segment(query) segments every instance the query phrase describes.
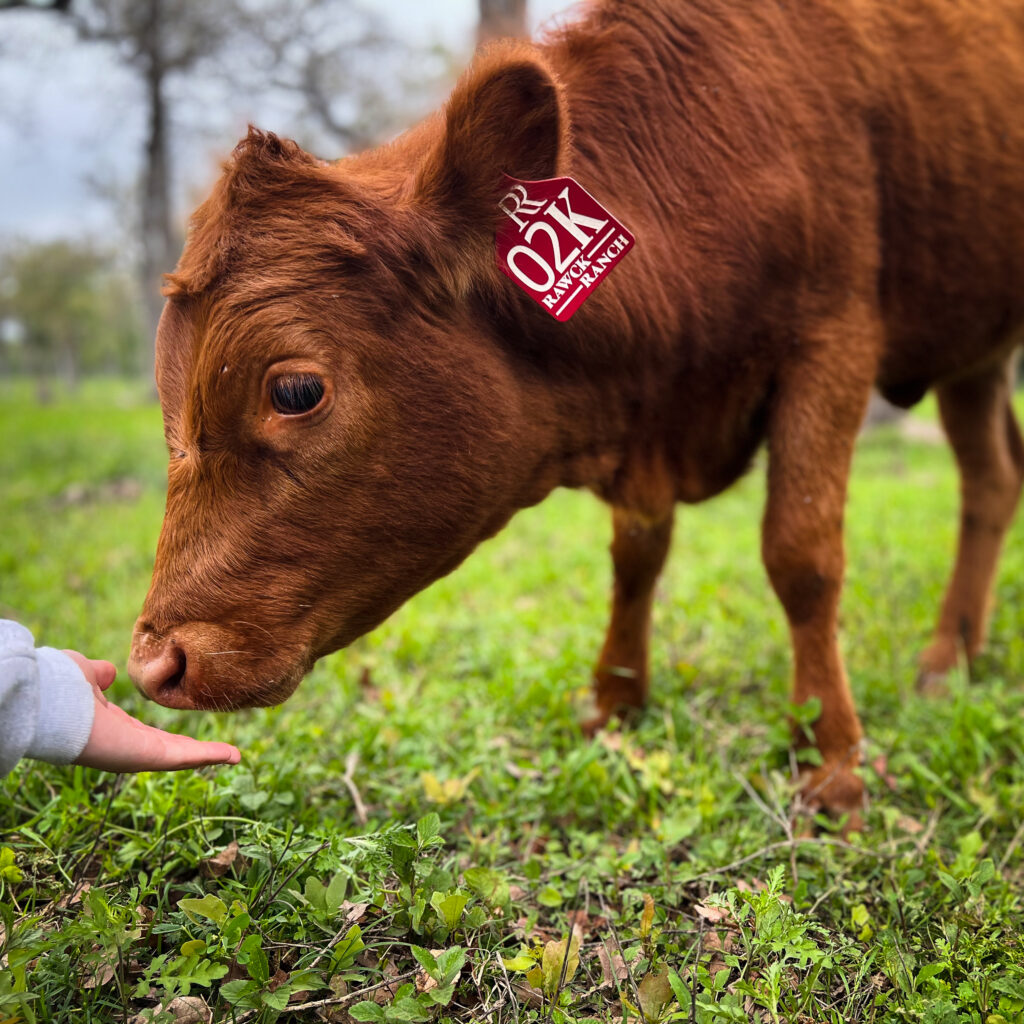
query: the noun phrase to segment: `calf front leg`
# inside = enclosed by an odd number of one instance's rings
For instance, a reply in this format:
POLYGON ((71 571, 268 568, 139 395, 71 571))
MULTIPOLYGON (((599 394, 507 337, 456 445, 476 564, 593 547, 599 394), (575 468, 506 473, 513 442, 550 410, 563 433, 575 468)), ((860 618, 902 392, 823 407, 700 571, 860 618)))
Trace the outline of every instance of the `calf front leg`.
POLYGON ((645 705, 648 689, 648 650, 651 610, 655 585, 670 546, 673 518, 671 510, 655 520, 621 508, 613 509, 614 534, 611 549, 614 572, 614 584, 611 619, 603 648, 594 674, 595 716, 583 725, 585 731, 592 733, 606 724, 613 715, 645 705))
POLYGON ((933 689, 956 663, 960 648, 969 661, 980 651, 985 639, 989 598, 1002 543, 1015 511, 1024 477, 1024 445, 1012 410, 1010 376, 1006 367, 998 366, 979 375, 940 386, 937 391, 943 425, 955 453, 961 476, 961 518, 957 558, 932 644, 922 654, 918 688, 933 689))
POLYGON ((838 605, 844 571, 843 518, 848 473, 857 431, 870 390, 869 376, 858 386, 822 369, 818 377, 811 365, 780 389, 771 424, 768 498, 763 525, 763 558, 769 577, 787 615, 794 655, 793 701, 796 705, 818 697, 822 708, 813 729, 823 763, 805 773, 804 795, 809 805, 836 813, 855 812, 864 802, 863 783, 854 770, 860 761, 861 730, 837 644, 838 605))

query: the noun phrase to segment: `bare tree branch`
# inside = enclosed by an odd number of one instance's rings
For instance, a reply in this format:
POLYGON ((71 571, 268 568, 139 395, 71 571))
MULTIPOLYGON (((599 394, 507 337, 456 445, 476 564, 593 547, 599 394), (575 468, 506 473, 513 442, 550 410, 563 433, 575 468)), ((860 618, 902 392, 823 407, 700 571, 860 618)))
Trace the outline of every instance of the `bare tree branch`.
POLYGON ((34 2, 30 0, 0 0, 0 11, 18 8, 62 13, 67 12, 70 6, 71 0, 38 0, 34 2))
POLYGON ((528 33, 527 28, 527 0, 478 0, 479 17, 477 35, 477 45, 480 46, 492 39, 506 37, 526 37, 528 33))

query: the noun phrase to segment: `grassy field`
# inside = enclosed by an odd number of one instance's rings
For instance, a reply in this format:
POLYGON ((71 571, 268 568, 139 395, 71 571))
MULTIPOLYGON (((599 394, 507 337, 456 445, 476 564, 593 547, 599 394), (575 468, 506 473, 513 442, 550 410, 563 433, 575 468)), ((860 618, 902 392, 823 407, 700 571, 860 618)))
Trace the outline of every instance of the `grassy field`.
MULTIPOLYGON (((591 496, 559 492, 483 547, 455 574, 417 597, 376 632, 319 664, 286 707, 223 716, 178 714, 142 703, 125 678, 114 684, 114 699, 152 723, 238 744, 243 764, 219 771, 123 776, 23 762, 0 786, 0 1021, 613 1021, 966 1021, 990 1024, 1024 1020, 1024 761, 1024 516, 1008 543, 987 655, 940 700, 914 695, 915 659, 930 633, 955 541, 957 481, 947 449, 888 429, 862 440, 851 488, 842 644, 868 738, 864 774, 872 800, 864 831, 844 839, 831 823, 790 821, 787 629, 758 560, 764 464, 716 502, 679 511, 675 544, 654 617, 653 704, 633 728, 585 741, 576 728, 607 615, 609 515, 591 496)), ((163 507, 164 458, 159 411, 121 385, 93 382, 76 398, 39 409, 16 387, 0 392, 0 615, 22 620, 44 642, 124 663, 132 625, 145 593, 163 507)))

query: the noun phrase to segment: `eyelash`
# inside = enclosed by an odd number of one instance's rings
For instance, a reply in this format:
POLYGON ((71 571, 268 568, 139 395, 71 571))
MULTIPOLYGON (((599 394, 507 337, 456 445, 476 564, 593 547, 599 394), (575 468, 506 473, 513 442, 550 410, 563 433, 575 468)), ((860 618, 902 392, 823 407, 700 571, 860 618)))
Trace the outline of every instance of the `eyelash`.
POLYGON ((325 393, 325 386, 323 380, 315 374, 288 374, 277 378, 270 384, 270 399, 275 411, 282 415, 294 416, 309 412, 316 408, 322 400, 325 393))

